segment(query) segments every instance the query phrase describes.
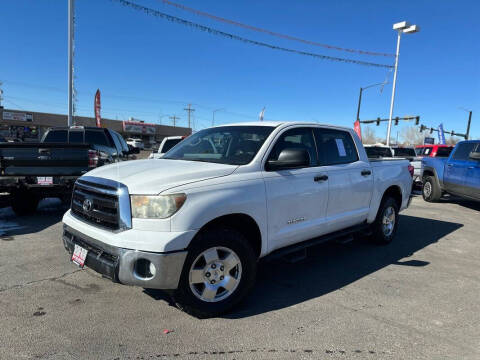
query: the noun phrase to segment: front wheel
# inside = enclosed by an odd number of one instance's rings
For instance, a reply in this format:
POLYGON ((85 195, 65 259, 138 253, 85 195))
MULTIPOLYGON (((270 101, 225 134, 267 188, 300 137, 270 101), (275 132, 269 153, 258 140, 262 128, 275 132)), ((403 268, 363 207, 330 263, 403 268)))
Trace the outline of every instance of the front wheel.
POLYGON ((392 197, 388 197, 383 199, 379 208, 375 221, 372 225, 372 231, 373 241, 378 244, 388 244, 392 241, 395 236, 398 226, 399 215, 399 211, 397 203, 392 197))
POLYGON ((182 272, 178 288, 173 294, 174 303, 183 311, 200 318, 206 318, 216 316, 226 312, 243 300, 254 285, 256 273, 256 256, 247 239, 239 232, 232 229, 221 228, 217 229, 211 229, 199 234, 190 248, 182 272))

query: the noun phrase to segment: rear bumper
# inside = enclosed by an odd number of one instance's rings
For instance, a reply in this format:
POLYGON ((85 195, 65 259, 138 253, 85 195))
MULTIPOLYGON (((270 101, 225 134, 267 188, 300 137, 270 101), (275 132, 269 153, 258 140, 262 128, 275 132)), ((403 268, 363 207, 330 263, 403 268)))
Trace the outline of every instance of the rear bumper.
POLYGON ((64 224, 63 241, 66 250, 71 255, 76 244, 88 250, 85 266, 90 268, 115 282, 117 282, 127 285, 139 286, 144 288, 161 289, 177 289, 187 251, 178 251, 166 253, 158 253, 121 248, 106 244, 89 237, 64 224), (154 268, 153 274, 151 273, 147 275, 140 269, 143 267, 138 264, 153 264, 154 268))

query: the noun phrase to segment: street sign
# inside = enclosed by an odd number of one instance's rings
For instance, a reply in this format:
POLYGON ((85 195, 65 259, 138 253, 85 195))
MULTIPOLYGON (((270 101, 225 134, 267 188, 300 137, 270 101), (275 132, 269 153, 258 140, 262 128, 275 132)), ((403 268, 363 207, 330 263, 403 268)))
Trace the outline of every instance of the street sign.
POLYGON ((424 145, 428 144, 432 144, 432 146, 435 142, 435 139, 432 137, 425 137, 424 140, 424 145))

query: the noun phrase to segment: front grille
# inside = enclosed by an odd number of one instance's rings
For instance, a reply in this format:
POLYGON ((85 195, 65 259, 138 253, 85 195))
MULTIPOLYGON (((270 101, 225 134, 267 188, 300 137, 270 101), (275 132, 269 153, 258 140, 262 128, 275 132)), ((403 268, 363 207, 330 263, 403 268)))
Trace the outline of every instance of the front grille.
POLYGON ((131 227, 130 200, 126 186, 115 181, 99 178, 84 176, 77 180, 73 190, 71 208, 72 214, 91 224, 112 230, 124 230, 131 227))

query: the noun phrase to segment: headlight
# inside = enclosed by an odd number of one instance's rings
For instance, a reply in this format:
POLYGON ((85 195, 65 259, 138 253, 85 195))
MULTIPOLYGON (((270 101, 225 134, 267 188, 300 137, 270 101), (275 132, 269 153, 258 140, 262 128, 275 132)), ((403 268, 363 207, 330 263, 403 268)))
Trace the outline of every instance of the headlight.
POLYGON ((170 217, 180 209, 186 200, 186 194, 179 194, 151 196, 137 195, 131 195, 132 218, 154 218, 161 219, 170 217))

